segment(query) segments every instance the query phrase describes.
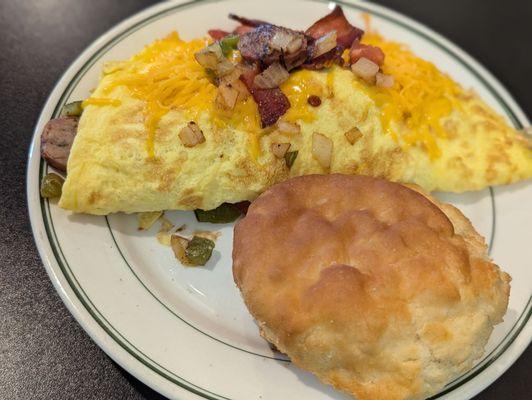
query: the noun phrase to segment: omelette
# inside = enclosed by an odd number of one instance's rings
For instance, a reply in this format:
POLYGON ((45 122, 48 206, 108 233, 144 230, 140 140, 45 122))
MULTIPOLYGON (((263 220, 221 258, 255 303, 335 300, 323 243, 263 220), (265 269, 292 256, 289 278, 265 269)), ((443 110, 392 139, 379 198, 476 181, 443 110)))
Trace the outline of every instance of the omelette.
MULTIPOLYGON (((417 184, 426 190, 460 192, 483 189, 491 185, 507 184, 532 177, 532 153, 529 141, 471 91, 463 88, 431 63, 416 56, 405 45, 386 40, 375 32, 366 33, 361 42, 381 49, 385 56, 380 69, 382 77, 394 77, 385 84, 375 86, 338 62, 319 69, 295 68, 278 87, 289 102, 289 108, 272 124, 265 125, 255 96, 239 96, 232 109, 218 107, 218 87, 211 71, 200 64, 195 55, 212 43, 212 39, 183 40, 174 32, 148 46, 128 60, 106 63, 99 84, 83 105, 83 110, 68 160, 66 178, 59 204, 63 208, 76 212, 102 215, 118 212, 128 213, 164 210, 214 209, 221 204, 252 200, 275 183, 300 175, 330 173, 370 175, 398 182, 417 184), (183 131, 199 135, 192 144, 183 139, 183 131)), ((241 62, 242 52, 234 51, 226 58, 231 62, 241 62)))

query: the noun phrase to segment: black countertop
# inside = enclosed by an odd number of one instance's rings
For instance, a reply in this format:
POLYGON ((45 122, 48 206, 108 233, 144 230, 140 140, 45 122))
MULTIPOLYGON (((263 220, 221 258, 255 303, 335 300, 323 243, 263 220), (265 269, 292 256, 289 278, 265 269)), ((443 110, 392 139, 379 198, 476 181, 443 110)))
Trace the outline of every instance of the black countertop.
MULTIPOLYGON (((43 267, 34 244, 26 209, 25 176, 27 153, 34 125, 47 96, 62 73, 80 52, 101 34, 118 22, 154 2, 146 0, 34 0, 1 1, 0 6, 0 132, 1 190, 0 226, 0 399, 164 399, 119 367, 98 348, 69 314, 56 293, 43 267)), ((485 65, 510 91, 529 116, 532 112, 532 50, 532 1, 453 0, 413 1, 388 0, 379 2, 424 23, 455 42, 485 65)), ((499 380, 475 398, 481 400, 530 398, 532 391, 530 372, 532 365, 532 351, 530 347, 499 380)))

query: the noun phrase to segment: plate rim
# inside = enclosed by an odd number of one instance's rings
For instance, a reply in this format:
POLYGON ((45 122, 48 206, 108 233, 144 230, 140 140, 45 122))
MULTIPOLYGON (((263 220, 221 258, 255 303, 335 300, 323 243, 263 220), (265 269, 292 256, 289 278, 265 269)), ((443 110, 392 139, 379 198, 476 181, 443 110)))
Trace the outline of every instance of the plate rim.
MULTIPOLYGON (((129 33, 133 27, 140 28, 148 24, 158 15, 164 15, 182 7, 215 2, 221 2, 225 0, 201 0, 197 1, 175 0, 149 7, 127 18, 107 31, 94 41, 76 58, 59 79, 47 99, 35 126, 28 156, 26 180, 27 190, 27 202, 32 230, 39 253, 48 274, 56 290, 67 308, 81 326, 106 354, 133 375, 167 397, 175 397, 177 393, 184 399, 209 398, 191 388, 182 386, 168 378, 163 379, 141 361, 116 342, 109 340, 110 333, 106 331, 78 297, 68 278, 63 272, 50 239, 45 233, 47 229, 38 194, 38 186, 42 165, 39 161, 38 140, 40 133, 37 128, 43 124, 49 114, 56 114, 62 100, 71 93, 66 94, 72 83, 88 61, 96 55, 105 53, 110 45, 129 33), (170 381, 172 387, 166 387, 170 381)), ((463 50, 432 29, 398 12, 383 6, 356 0, 338 0, 334 2, 350 7, 355 7, 373 13, 377 12, 383 17, 423 36, 456 58, 476 75, 487 88, 492 87, 492 93, 508 112, 512 121, 519 127, 521 121, 530 124, 524 112, 506 89, 489 71, 463 50)), ((469 390, 468 397, 474 396, 501 376, 523 352, 532 340, 532 325, 529 318, 531 313, 529 302, 521 316, 525 315, 527 321, 521 325, 513 340, 505 344, 503 349, 493 362, 505 356, 512 355, 497 371, 478 385, 469 390), (513 347, 511 354, 509 348, 513 347)), ((489 370, 490 362, 456 387, 451 386, 432 398, 434 399, 458 389, 489 370)), ((307 0, 313 2, 328 3, 323 0, 307 0)))

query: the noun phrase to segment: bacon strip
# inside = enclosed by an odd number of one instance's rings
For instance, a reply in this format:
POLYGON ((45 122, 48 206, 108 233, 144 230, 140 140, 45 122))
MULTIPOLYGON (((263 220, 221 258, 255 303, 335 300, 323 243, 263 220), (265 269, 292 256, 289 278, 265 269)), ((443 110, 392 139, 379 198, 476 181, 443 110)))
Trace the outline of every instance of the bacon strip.
POLYGON ((354 41, 360 39, 364 33, 364 31, 351 25, 346 18, 341 7, 337 5, 331 13, 315 22, 311 27, 307 29, 306 33, 315 39, 316 39, 334 30, 337 32, 337 44, 342 46, 345 48, 349 48, 354 41))
MULTIPOLYGON (((227 36, 231 34, 231 32, 229 32, 219 29, 210 29, 212 30, 208 30, 208 34, 215 40, 217 41, 221 40, 227 36)), ((240 25, 234 29, 232 33, 240 36, 245 34, 255 29, 255 28, 250 26, 244 25, 240 25)))
POLYGON ((267 24, 269 25, 261 25, 249 32, 241 36, 238 46, 239 51, 244 59, 251 62, 259 62, 261 66, 268 66, 275 62, 280 62, 284 64, 287 69, 292 69, 304 63, 307 57, 307 43, 310 38, 301 32, 296 31, 286 28, 267 24), (280 49, 275 47, 274 42, 276 35, 283 35, 289 41, 294 41, 300 45, 291 52, 280 49))
POLYGON ((307 62, 301 66, 301 68, 311 70, 318 70, 332 66, 334 64, 343 65, 344 61, 342 57, 342 54, 344 50, 344 47, 339 45, 327 52, 307 62))
MULTIPOLYGON (((254 84, 254 77, 274 62, 279 62, 288 70, 301 66, 302 68, 317 70, 336 64, 343 65, 344 61, 342 55, 344 49, 351 48, 351 57, 365 56, 377 59, 382 63, 382 50, 371 46, 360 45, 359 41, 364 32, 348 22, 340 6, 336 6, 334 10, 326 16, 315 22, 305 33, 274 25, 265 21, 250 19, 233 14, 229 14, 229 18, 241 23, 233 32, 239 35, 238 49, 242 57, 248 65, 244 70, 240 78, 251 94, 258 106, 262 128, 273 125, 290 107, 290 103, 287 97, 279 88, 261 89, 254 84), (338 41, 336 47, 321 56, 311 59, 313 51, 314 41, 335 30, 338 41)), ((208 32, 215 40, 219 40, 227 36, 228 32, 216 29, 208 32)))
POLYGON ((279 88, 267 89, 259 89, 253 84, 255 76, 259 73, 258 66, 245 69, 240 78, 244 83, 250 92, 257 105, 261 119, 261 127, 264 128, 275 124, 280 117, 285 114, 290 107, 290 103, 287 97, 279 88))
POLYGON ((351 47, 350 52, 350 59, 351 63, 357 62, 360 58, 364 58, 368 59, 381 67, 384 62, 385 54, 379 47, 368 45, 362 44, 357 41, 354 41, 351 47))
POLYGON ((218 29, 210 29, 212 30, 208 30, 208 33, 213 39, 217 41, 222 39, 230 34, 230 32, 218 29))
POLYGON ((245 26, 253 27, 253 28, 257 27, 261 25, 272 25, 269 23, 261 20, 251 19, 250 19, 243 17, 230 13, 228 17, 233 20, 237 21, 238 22, 245 26))
POLYGON ((241 36, 255 29, 256 28, 246 25, 239 25, 233 32, 233 33, 241 36))
POLYGON ((252 95, 258 106, 260 117, 261 115, 261 127, 265 128, 276 123, 279 118, 287 112, 290 107, 290 102, 284 93, 278 88, 272 89, 252 89, 251 91, 252 95))

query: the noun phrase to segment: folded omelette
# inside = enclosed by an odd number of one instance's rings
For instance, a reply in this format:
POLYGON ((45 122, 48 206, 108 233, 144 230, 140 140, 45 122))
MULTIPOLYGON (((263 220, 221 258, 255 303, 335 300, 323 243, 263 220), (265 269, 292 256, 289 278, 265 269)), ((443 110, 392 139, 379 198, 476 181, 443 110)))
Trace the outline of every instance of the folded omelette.
POLYGON ((280 88, 290 101, 290 108, 276 125, 262 130, 256 104, 251 96, 238 102, 230 113, 217 108, 215 102, 217 89, 208 73, 194 58, 194 53, 208 44, 206 40, 183 41, 175 33, 153 43, 129 60, 105 64, 100 83, 86 102, 67 165, 67 177, 59 204, 63 208, 78 212, 102 215, 117 212, 138 212, 177 209, 212 209, 224 202, 232 203, 253 199, 273 184, 291 177, 314 173, 362 174, 418 185, 427 190, 459 192, 481 189, 491 185, 507 184, 532 177, 532 153, 529 142, 473 93, 462 88, 432 64, 417 57, 403 45, 385 40, 375 33, 366 35, 363 42, 379 46, 387 54, 381 71, 394 77, 393 88, 368 85, 349 70, 335 65, 322 71, 300 70, 292 73, 280 88), (191 120, 203 131, 204 141, 192 147, 186 147, 178 135, 191 120), (324 166, 312 151, 316 135, 327 138, 332 147, 330 166, 324 166), (289 143, 295 157, 291 166, 270 149, 273 143, 289 143), (309 105, 309 96, 320 99, 320 104, 309 105))

